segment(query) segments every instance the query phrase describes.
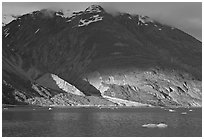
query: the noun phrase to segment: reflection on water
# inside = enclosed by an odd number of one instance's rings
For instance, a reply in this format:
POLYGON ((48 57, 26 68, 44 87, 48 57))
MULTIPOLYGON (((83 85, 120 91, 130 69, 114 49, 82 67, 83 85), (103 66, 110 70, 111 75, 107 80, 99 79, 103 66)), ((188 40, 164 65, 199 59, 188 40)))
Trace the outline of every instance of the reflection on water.
POLYGON ((54 108, 50 111, 46 108, 35 108, 35 111, 31 108, 23 107, 15 107, 3 110, 3 114, 2 135, 5 136, 136 136, 134 137, 141 136, 201 136, 202 130, 202 110, 198 108, 190 112, 186 109, 176 109, 176 112, 172 113, 163 109, 157 108, 121 108, 112 110, 110 109, 84 108, 54 108), (153 128, 143 128, 142 125, 150 123, 161 123, 161 122, 165 123, 169 126, 163 129, 153 128), (187 115, 182 115, 181 112, 187 112, 187 115))

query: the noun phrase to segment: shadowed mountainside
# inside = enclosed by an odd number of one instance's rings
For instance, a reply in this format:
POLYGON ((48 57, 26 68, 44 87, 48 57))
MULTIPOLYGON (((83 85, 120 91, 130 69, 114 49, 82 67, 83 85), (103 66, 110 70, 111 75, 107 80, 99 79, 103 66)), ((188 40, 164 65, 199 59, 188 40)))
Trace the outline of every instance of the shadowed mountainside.
POLYGON ((202 51, 201 42, 189 35, 176 28, 161 24, 148 17, 139 15, 131 15, 126 13, 122 13, 116 16, 109 15, 102 7, 93 4, 84 11, 76 12, 70 17, 65 17, 62 12, 58 12, 46 10, 36 11, 32 13, 20 16, 15 20, 3 27, 2 63, 3 67, 3 103, 10 104, 62 105, 130 105, 123 101, 129 101, 134 106, 152 105, 155 106, 201 106, 202 100, 201 86, 202 64, 202 51), (48 11, 50 16, 45 15, 48 11))

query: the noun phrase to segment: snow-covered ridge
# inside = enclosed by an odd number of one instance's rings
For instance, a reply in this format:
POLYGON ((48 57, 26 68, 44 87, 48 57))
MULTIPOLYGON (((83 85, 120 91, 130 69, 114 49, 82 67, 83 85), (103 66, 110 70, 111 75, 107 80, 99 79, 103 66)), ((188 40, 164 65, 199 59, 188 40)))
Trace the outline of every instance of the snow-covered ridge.
POLYGON ((57 16, 61 16, 59 17, 65 18, 63 13, 56 12, 55 15, 57 16))
POLYGON ((58 11, 54 14, 57 16, 59 16, 63 18, 68 18, 73 16, 76 15, 76 12, 72 12, 69 10, 62 10, 64 11, 60 10, 62 11, 58 11))
POLYGON ((102 20, 104 18, 99 16, 99 15, 95 15, 93 16, 88 19, 80 19, 78 27, 86 26, 90 24, 91 23, 97 22, 102 20))
POLYGON ((16 18, 18 18, 13 15, 3 15, 2 20, 2 25, 4 26, 14 20, 16 20, 16 18))
POLYGON ((124 16, 130 20, 134 21, 135 22, 136 20, 136 24, 139 26, 144 26, 142 27, 146 26, 150 25, 150 24, 157 28, 157 30, 161 31, 162 30, 161 25, 158 24, 157 21, 156 21, 151 18, 147 16, 141 15, 135 15, 127 13, 120 13, 119 17, 120 16, 124 16))
POLYGON ((144 24, 149 22, 153 22, 153 20, 146 16, 140 15, 138 15, 138 24, 139 26, 142 22, 144 24))
POLYGON ((84 94, 75 87, 62 79, 56 75, 52 74, 51 75, 52 79, 55 81, 59 88, 68 93, 71 93, 75 95, 86 96, 84 94))

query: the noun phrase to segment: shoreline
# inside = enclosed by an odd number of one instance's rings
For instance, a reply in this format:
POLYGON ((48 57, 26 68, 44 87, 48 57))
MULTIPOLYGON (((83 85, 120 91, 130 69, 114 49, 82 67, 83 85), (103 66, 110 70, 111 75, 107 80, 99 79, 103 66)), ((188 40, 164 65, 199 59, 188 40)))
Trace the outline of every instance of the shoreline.
POLYGON ((6 104, 2 104, 2 108, 7 107, 33 107, 48 108, 91 108, 106 109, 111 109, 126 108, 157 108, 166 109, 164 108, 170 109, 185 108, 202 108, 202 106, 200 107, 172 107, 156 106, 147 106, 149 105, 145 106, 107 106, 103 105, 99 106, 83 105, 77 106, 62 106, 52 105, 48 106, 32 105, 16 105, 6 104))

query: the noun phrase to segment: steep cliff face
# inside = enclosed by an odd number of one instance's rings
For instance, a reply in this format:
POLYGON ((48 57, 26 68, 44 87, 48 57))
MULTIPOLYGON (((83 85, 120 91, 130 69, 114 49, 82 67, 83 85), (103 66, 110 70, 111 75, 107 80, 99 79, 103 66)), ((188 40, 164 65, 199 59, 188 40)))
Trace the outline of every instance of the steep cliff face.
POLYGON ((15 20, 3 27, 3 59, 3 86, 3 102, 9 103, 12 97, 12 103, 18 102, 42 105, 112 105, 125 104, 119 99, 126 100, 140 104, 167 106, 201 106, 201 61, 202 53, 201 42, 178 29, 165 25, 159 23, 145 16, 135 15, 131 15, 122 13, 116 16, 109 15, 101 6, 94 5, 81 12, 75 12, 73 16, 66 18, 62 12, 58 12, 46 10, 37 11, 19 17, 15 20), (19 101, 15 100, 16 92, 18 90, 19 101), (112 98, 119 100, 113 102, 112 98), (7 85, 11 85, 13 89, 7 85))

